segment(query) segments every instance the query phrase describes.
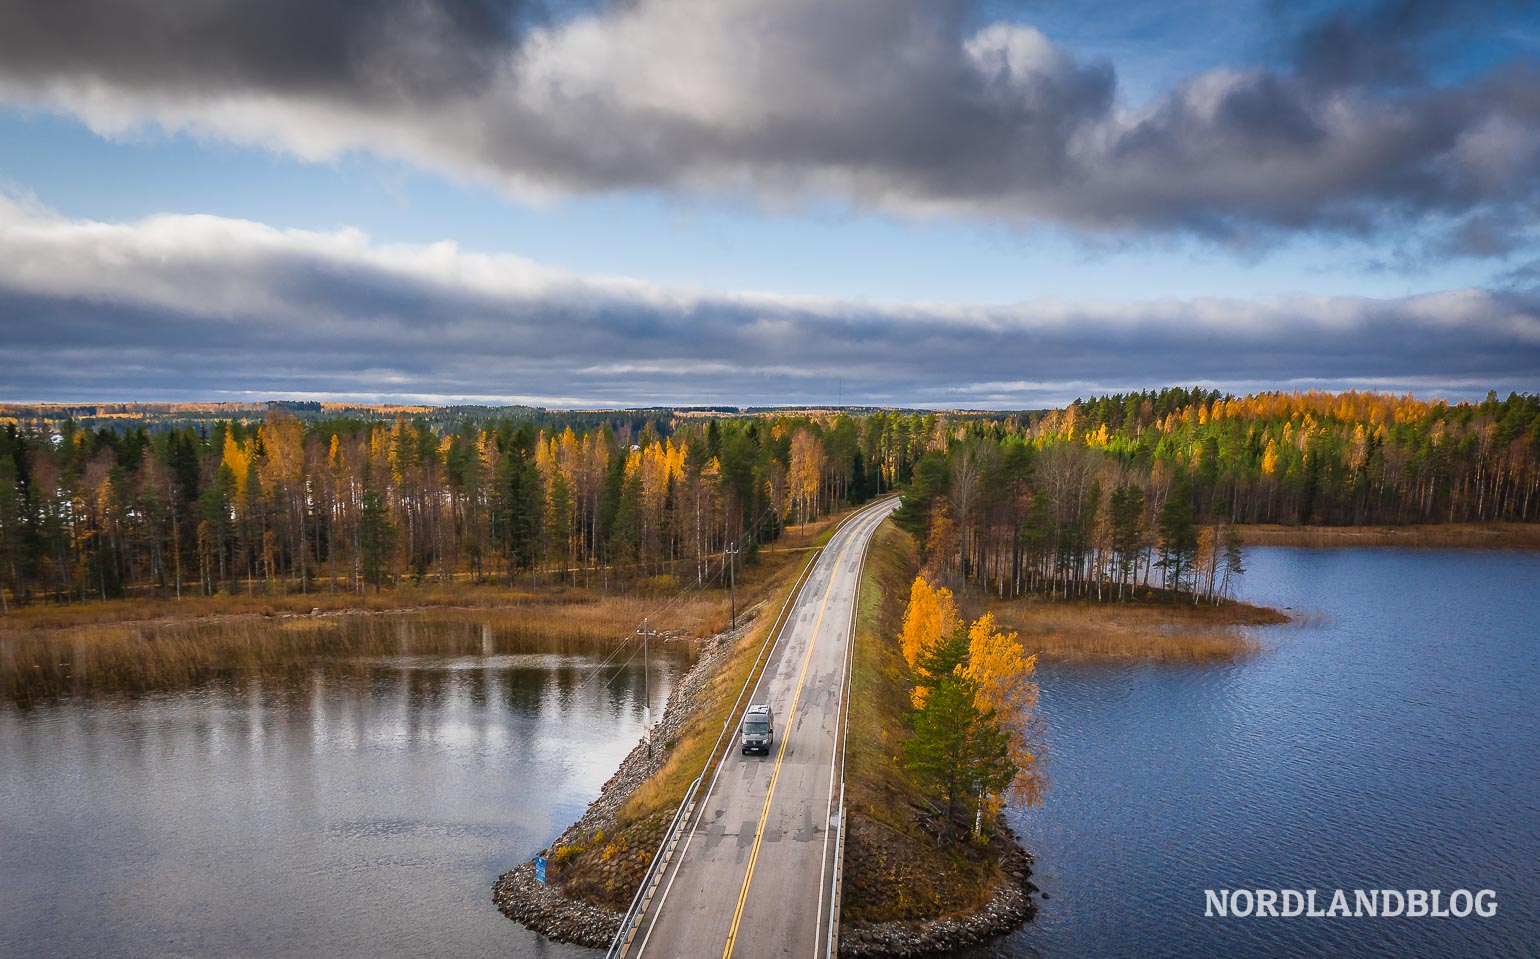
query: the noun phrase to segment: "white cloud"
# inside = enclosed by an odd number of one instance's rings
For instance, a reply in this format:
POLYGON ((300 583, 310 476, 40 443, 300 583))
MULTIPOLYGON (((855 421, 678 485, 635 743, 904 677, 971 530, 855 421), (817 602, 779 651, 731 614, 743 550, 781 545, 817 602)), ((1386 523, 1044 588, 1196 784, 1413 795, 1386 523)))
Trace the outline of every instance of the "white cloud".
POLYGON ((0 373, 0 399, 69 399, 243 393, 555 398, 582 406, 661 402, 764 404, 868 399, 919 405, 1023 406, 1106 389, 1177 382, 1285 386, 1302 380, 1470 393, 1474 382, 1502 390, 1533 388, 1540 369, 1540 309, 1534 296, 1463 289, 1390 300, 1349 297, 1028 302, 1008 307, 960 303, 883 303, 761 294, 730 294, 554 271, 513 255, 468 253, 452 245, 379 245, 357 231, 314 233, 210 216, 159 216, 127 224, 66 219, 28 204, 0 200, 0 350, 25 359, 0 373))

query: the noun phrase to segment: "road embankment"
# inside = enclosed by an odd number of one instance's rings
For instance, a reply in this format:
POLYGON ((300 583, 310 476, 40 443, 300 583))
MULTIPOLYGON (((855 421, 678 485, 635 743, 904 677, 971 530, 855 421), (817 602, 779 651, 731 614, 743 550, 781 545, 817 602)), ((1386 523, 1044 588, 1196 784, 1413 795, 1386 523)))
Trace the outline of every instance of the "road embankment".
MULTIPOLYGON (((740 615, 739 629, 716 635, 700 644, 701 656, 680 681, 654 731, 651 756, 642 743, 631 751, 585 813, 542 852, 548 859, 547 884, 536 882, 532 863, 525 862, 499 877, 493 888, 493 901, 505 915, 556 941, 599 947, 608 945, 690 783, 705 769, 720 733, 742 692, 763 666, 762 655, 782 613, 817 554, 810 549, 763 554, 749 581, 754 584, 748 613, 740 615)), ((826 520, 800 538, 821 543, 836 523, 826 520)))
POLYGON ((964 842, 942 843, 930 829, 935 813, 923 790, 899 761, 913 682, 897 641, 909 587, 919 567, 911 537, 889 521, 875 535, 863 576, 852 679, 850 728, 847 747, 849 801, 840 932, 840 956, 915 956, 960 948, 1018 928, 1034 914, 1031 858, 1001 821, 986 845, 964 842))
POLYGON ((639 743, 626 757, 584 813, 544 851, 550 863, 547 884, 536 881, 533 862, 525 862, 499 877, 493 888, 493 901, 506 916, 556 941, 602 948, 609 944, 619 926, 628 896, 640 883, 666 822, 651 814, 627 825, 619 814, 636 796, 638 791, 670 762, 671 747, 701 712, 703 695, 735 654, 745 631, 736 634, 721 634, 706 643, 698 660, 679 682, 655 730, 651 756, 645 743, 639 743))

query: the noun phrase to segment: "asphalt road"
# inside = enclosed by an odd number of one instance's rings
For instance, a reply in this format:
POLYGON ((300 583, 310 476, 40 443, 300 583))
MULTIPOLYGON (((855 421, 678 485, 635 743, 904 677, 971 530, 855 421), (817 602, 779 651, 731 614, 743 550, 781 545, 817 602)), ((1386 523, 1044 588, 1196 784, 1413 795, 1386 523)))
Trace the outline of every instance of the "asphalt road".
POLYGON ((773 705, 777 743, 768 756, 742 756, 737 735, 684 828, 675 855, 662 875, 626 957, 823 957, 828 943, 831 888, 837 837, 830 824, 838 816, 840 715, 859 569, 871 533, 897 504, 887 500, 854 516, 830 539, 802 587, 750 702, 773 705))

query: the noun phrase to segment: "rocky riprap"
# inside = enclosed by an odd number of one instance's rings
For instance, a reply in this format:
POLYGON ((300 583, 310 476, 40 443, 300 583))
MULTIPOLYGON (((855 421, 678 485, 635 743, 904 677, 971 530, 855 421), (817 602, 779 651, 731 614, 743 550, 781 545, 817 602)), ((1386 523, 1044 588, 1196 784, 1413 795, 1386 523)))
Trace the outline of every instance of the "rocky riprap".
POLYGON ((867 924, 841 923, 838 954, 849 959, 872 957, 916 957, 960 949, 1015 930, 1031 919, 1037 910, 1032 895, 1038 891, 1030 880, 1032 859, 1007 829, 1008 851, 1002 859, 1002 871, 1005 880, 981 910, 964 917, 939 919, 918 923, 890 922, 867 924))
MULTIPOLYGON (((1016 930, 1034 915, 1036 888, 1030 881, 1032 859, 1006 829, 1007 850, 1001 860, 1005 881, 982 909, 968 916, 913 923, 841 924, 839 951, 841 957, 915 957, 961 948, 1016 930)), ((580 843, 602 831, 614 832, 616 811, 664 763, 667 743, 674 739, 698 704, 701 690, 732 649, 736 635, 723 634, 705 642, 700 657, 675 688, 663 716, 655 728, 653 756, 649 760, 644 743, 633 748, 582 815, 557 838, 543 854, 566 845, 580 843)), ((533 862, 526 862, 501 875, 493 886, 493 901, 506 916, 555 941, 604 949, 613 939, 623 916, 621 911, 565 895, 557 883, 542 884, 535 880, 533 862)), ((627 899, 634 892, 643 864, 626 889, 627 899)))
MULTIPOLYGON (((667 744, 677 737, 687 718, 694 713, 704 684, 731 651, 736 639, 747 626, 740 625, 738 633, 724 633, 705 641, 699 658, 674 689, 663 715, 654 728, 652 758, 648 758, 646 744, 640 743, 629 753, 580 818, 566 829, 543 854, 567 845, 578 843, 603 831, 614 833, 616 812, 643 782, 650 778, 667 758, 667 744)), ((555 941, 603 948, 610 944, 623 917, 620 911, 565 895, 556 883, 541 884, 535 880, 533 862, 526 862, 499 877, 493 887, 493 901, 506 916, 555 941)), ((641 878, 638 874, 627 893, 628 898, 641 878)))

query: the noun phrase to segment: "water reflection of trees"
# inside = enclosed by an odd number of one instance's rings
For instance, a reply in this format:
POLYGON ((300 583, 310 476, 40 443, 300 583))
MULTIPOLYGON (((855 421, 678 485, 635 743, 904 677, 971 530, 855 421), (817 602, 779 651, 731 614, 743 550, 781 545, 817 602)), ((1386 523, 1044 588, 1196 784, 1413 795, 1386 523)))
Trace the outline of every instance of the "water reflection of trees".
MULTIPOLYGON (((492 626, 457 616, 443 618, 430 614, 268 619, 105 627, 14 638, 0 645, 0 700, 24 706, 67 697, 183 690, 217 682, 242 688, 255 679, 270 693, 306 684, 320 672, 328 684, 345 678, 365 682, 374 694, 404 693, 408 705, 417 708, 441 705, 455 689, 477 706, 502 701, 507 709, 560 708, 579 692, 612 708, 641 700, 643 680, 640 657, 625 649, 616 653, 614 636, 599 637, 555 623, 492 626), (609 658, 600 675, 597 659, 609 658)), ((655 666, 674 666, 690 660, 693 649, 655 646, 650 653, 655 666)), ((654 705, 662 703, 655 688, 654 705)))

